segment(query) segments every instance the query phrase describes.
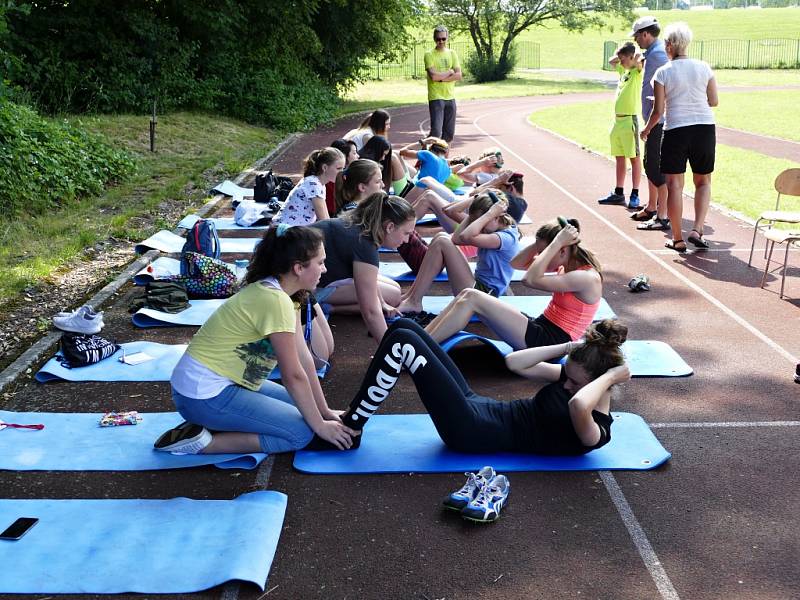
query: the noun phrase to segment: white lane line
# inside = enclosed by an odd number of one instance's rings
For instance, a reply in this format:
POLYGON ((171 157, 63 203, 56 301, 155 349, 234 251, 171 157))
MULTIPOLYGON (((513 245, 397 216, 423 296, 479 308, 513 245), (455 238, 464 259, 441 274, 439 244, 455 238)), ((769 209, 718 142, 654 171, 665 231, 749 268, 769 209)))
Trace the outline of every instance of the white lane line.
POLYGON ((648 424, 652 428, 733 428, 756 427, 800 427, 800 421, 762 421, 760 422, 675 422, 653 423, 648 424))
POLYGON ((657 264, 668 271, 755 336, 793 364, 797 364, 800 360, 790 352, 762 332, 733 310, 724 304, 711 294, 691 280, 673 266, 663 261, 653 252, 646 248, 591 207, 584 203, 570 192, 491 134, 478 125, 479 121, 486 117, 520 109, 515 107, 487 113, 475 118, 472 123, 475 128, 519 160, 558 190, 596 218, 651 259, 657 264))
MULTIPOLYGON (((269 455, 259 466, 257 471, 254 485, 255 489, 267 489, 269 480, 275 460, 275 455, 269 455)), ((238 600, 240 589, 240 583, 236 581, 226 583, 223 588, 220 600, 238 600)))
POLYGON ((616 480, 610 471, 600 471, 600 476, 614 504, 661 596, 665 600, 679 600, 679 596, 646 536, 616 480))

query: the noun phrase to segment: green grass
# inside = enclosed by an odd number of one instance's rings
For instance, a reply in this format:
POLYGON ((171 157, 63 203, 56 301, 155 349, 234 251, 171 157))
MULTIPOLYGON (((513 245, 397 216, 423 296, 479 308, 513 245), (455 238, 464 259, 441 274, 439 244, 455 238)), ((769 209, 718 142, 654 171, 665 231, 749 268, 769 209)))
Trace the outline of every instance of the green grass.
POLYGON ((191 206, 203 204, 208 186, 202 175, 221 180, 236 174, 269 151, 282 138, 278 133, 232 120, 197 114, 177 113, 159 116, 157 130, 156 153, 149 153, 149 116, 118 115, 80 118, 83 125, 89 130, 103 134, 112 144, 124 147, 137 157, 138 172, 131 180, 109 189, 100 197, 88 198, 43 217, 0 221, 0 271, 4 275, 0 282, 0 303, 7 301, 26 286, 47 281, 88 246, 108 238, 138 240, 159 228, 175 226, 153 217, 154 209, 164 202, 176 202, 191 206))
MULTIPOLYGON (((778 173, 787 168, 800 166, 794 162, 770 157, 754 152, 718 144, 715 173, 713 177, 712 198, 717 203, 754 219, 760 212, 774 207, 775 197, 773 182, 778 173)), ((536 112, 528 118, 532 123, 553 131, 603 155, 608 155, 608 129, 610 104, 592 102, 544 109, 536 112)), ((686 189, 690 192, 694 191, 691 180, 687 176, 686 189)))
POLYGON ((714 109, 716 119, 719 125, 796 141, 800 142, 800 119, 795 118, 800 102, 800 91, 774 90, 769 92, 723 92, 720 96, 720 105, 714 109))
MULTIPOLYGON (((607 89, 601 85, 583 80, 554 78, 546 74, 519 72, 505 81, 482 84, 460 82, 456 92, 458 100, 482 99, 601 91, 607 89)), ((357 86, 345 96, 340 114, 344 114, 378 108, 388 108, 405 105, 427 103, 427 88, 424 80, 398 79, 399 80, 369 81, 357 86)))

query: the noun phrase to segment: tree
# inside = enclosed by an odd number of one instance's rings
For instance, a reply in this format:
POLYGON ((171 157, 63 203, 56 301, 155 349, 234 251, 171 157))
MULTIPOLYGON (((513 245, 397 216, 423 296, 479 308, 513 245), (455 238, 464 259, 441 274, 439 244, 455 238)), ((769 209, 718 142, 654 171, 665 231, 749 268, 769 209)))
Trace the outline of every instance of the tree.
POLYGON ((608 18, 614 16, 632 19, 633 9, 637 4, 634 0, 435 0, 435 9, 446 18, 453 29, 468 32, 475 47, 476 61, 484 65, 496 65, 494 69, 488 69, 488 77, 477 78, 484 81, 504 79, 513 67, 513 43, 516 37, 529 28, 556 21, 569 31, 581 31, 589 27, 598 27, 604 24, 608 18))

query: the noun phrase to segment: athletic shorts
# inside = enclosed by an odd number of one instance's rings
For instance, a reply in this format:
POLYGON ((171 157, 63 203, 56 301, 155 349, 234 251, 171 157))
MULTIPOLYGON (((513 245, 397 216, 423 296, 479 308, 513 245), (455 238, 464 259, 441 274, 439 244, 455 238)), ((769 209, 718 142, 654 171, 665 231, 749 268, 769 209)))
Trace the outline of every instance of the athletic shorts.
POLYGON ((715 148, 716 144, 715 125, 710 124, 680 127, 664 131, 661 147, 661 172, 665 174, 682 174, 686 172, 687 159, 693 172, 700 175, 713 173, 715 164, 715 148))
POLYGON ((610 132, 610 141, 611 155, 618 157, 632 158, 640 156, 639 145, 639 140, 638 117, 634 115, 617 116, 610 132))
POLYGON ((428 246, 415 229, 409 236, 409 240, 398 247, 398 252, 414 274, 417 274, 427 252, 428 246))
POLYGON ((560 344, 572 341, 569 335, 542 315, 534 319, 526 315, 529 319, 525 335, 525 343, 528 348, 560 344))
POLYGON ((495 297, 499 297, 497 290, 491 287, 485 283, 479 280, 476 280, 473 287, 477 290, 485 293, 491 296, 495 297))

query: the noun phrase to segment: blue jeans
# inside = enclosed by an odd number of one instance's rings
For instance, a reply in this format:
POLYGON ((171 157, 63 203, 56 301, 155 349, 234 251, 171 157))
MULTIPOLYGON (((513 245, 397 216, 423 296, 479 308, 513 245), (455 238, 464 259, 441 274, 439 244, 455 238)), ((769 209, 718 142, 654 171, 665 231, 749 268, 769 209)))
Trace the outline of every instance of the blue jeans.
POLYGON ((279 384, 266 380, 258 391, 252 391, 237 385, 229 385, 216 396, 208 399, 198 399, 186 397, 172 389, 174 403, 181 416, 188 421, 215 431, 255 433, 259 435, 260 448, 266 453, 276 453, 292 451, 305 447, 312 440, 313 432, 306 423, 287 390, 279 384))

